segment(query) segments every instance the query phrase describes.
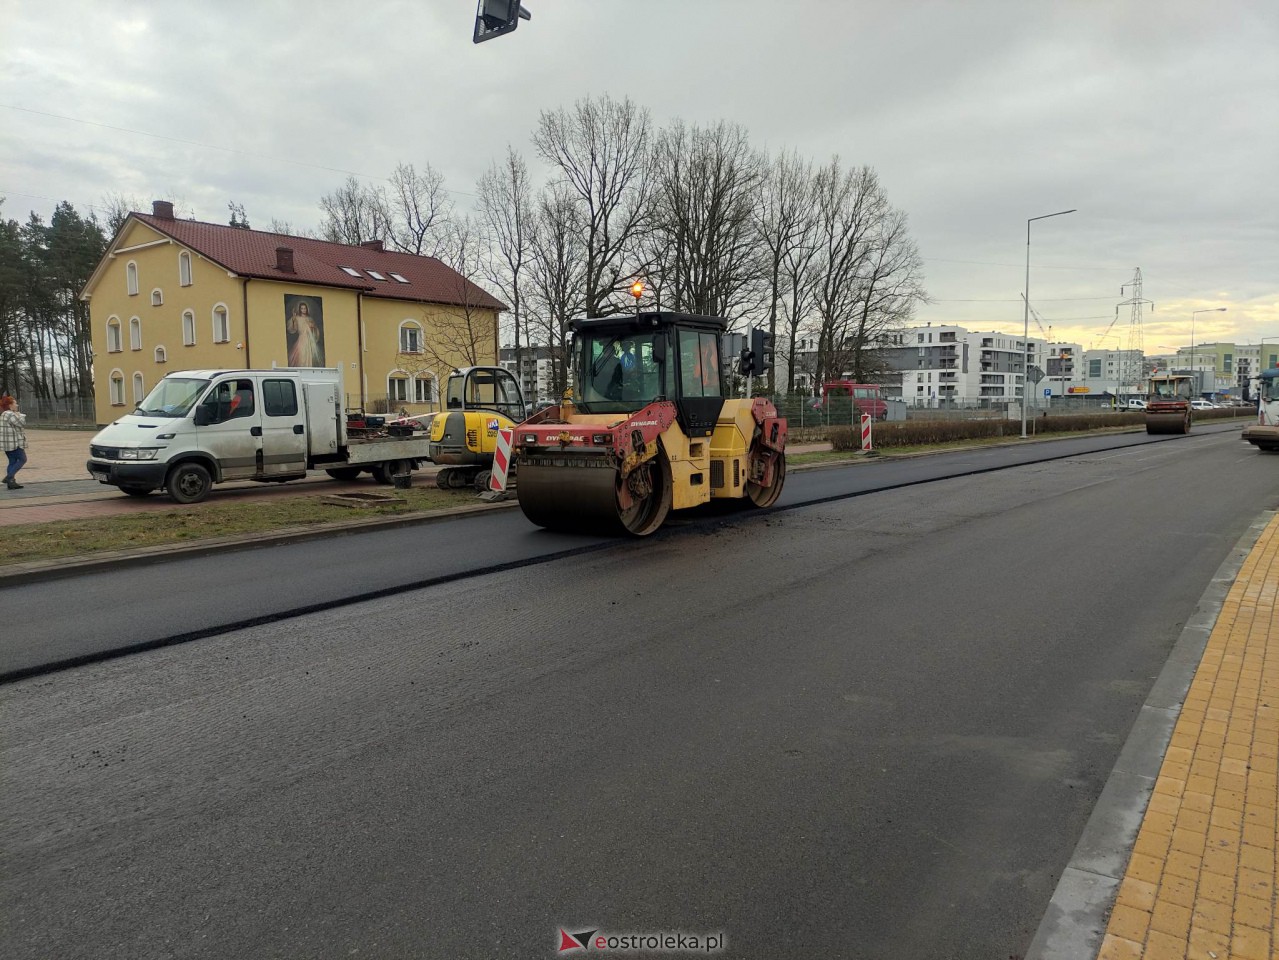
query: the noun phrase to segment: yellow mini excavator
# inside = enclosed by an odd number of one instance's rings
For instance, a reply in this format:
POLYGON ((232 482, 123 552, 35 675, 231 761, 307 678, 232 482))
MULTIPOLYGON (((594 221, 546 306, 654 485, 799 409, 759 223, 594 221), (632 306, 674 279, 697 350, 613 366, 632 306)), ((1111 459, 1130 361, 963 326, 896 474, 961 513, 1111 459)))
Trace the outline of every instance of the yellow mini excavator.
POLYGON ((432 462, 444 466, 437 475, 437 486, 442 489, 475 486, 479 491, 487 490, 499 429, 511 427, 525 418, 527 412, 520 388, 514 376, 503 367, 477 366, 455 370, 447 379, 444 410, 433 415, 429 425, 428 457, 432 462))
POLYGON ((727 322, 721 318, 662 312, 573 321, 571 389, 559 406, 541 411, 514 428, 513 458, 518 467, 517 497, 525 516, 536 524, 550 529, 646 536, 659 528, 671 511, 694 507, 716 499, 741 499, 759 507, 773 506, 781 492, 786 474, 785 451, 787 423, 766 398, 728 399, 724 395, 719 343, 727 322))

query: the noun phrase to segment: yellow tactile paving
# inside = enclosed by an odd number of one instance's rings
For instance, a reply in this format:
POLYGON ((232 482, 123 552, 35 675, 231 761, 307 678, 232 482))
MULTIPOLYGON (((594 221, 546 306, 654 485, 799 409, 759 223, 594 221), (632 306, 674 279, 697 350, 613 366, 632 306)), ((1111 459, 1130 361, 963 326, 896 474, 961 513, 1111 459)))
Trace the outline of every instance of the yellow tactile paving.
POLYGON ((1279 872, 1279 600, 1279 519, 1277 515, 1267 526, 1244 563, 1220 613, 1178 719, 1099 952, 1099 960, 1181 960, 1275 960, 1279 957, 1277 879, 1279 872))

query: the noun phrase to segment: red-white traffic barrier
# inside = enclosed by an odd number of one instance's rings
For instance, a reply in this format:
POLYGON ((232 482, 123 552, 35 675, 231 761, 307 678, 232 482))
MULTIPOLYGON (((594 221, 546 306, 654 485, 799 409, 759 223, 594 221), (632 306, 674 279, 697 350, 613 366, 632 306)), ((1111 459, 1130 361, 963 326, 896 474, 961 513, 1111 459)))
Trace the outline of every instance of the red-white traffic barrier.
POLYGON ((494 455, 493 465, 489 482, 489 490, 497 492, 506 492, 508 471, 510 464, 514 429, 507 428, 498 430, 497 444, 494 455))
POLYGON ((861 448, 863 452, 871 452, 873 448, 872 443, 872 426, 873 418, 869 415, 863 414, 861 418, 861 448))

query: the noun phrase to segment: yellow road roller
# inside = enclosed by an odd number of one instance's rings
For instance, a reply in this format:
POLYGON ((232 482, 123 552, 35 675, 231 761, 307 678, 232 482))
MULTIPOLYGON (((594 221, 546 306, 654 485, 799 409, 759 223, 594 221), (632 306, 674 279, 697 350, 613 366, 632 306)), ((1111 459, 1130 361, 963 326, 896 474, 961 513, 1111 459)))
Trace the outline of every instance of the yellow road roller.
POLYGON ((772 507, 783 490, 787 423, 768 398, 726 399, 719 346, 727 324, 724 318, 665 312, 577 320, 572 323, 570 387, 560 404, 539 412, 514 428, 513 445, 518 503, 528 519, 544 528, 600 534, 648 535, 660 528, 670 511, 696 507, 717 499, 736 499, 757 507, 772 507))

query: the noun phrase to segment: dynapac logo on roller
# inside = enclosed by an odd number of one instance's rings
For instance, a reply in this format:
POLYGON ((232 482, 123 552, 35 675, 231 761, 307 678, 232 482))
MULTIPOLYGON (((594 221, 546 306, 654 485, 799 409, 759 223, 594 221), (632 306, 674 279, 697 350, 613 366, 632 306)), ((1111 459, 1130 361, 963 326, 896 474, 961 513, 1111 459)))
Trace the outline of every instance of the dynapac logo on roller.
POLYGON ((632 426, 644 427, 645 426, 657 426, 660 424, 654 420, 649 420, 647 421, 636 421, 632 423, 632 426))

